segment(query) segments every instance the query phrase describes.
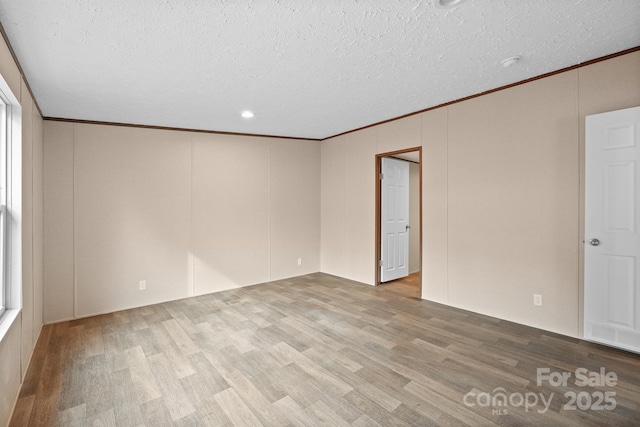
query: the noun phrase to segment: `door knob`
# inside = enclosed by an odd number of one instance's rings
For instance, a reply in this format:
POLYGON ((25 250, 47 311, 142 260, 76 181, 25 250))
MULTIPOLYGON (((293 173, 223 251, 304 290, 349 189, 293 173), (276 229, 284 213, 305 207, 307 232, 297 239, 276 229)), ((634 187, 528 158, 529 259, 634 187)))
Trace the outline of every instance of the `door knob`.
POLYGON ((593 246, 597 246, 601 243, 600 242, 597 238, 593 238, 591 239, 587 242, 593 246))
POLYGON ((406 225, 405 228, 406 232, 407 231, 412 227, 410 225, 406 225))

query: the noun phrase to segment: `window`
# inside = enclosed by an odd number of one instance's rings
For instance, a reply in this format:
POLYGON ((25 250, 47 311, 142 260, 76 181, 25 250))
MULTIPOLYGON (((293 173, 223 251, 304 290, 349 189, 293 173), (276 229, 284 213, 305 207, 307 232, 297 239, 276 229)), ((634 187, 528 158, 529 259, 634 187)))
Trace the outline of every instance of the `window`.
POLYGON ((8 108, 7 104, 4 100, 0 98, 0 285, 1 289, 0 296, 0 319, 4 313, 6 304, 9 300, 8 295, 6 268, 6 236, 7 238, 6 227, 7 222, 6 219, 6 210, 7 155, 6 157, 7 150, 8 128, 7 124, 8 114, 7 115, 8 108))
POLYGON ((4 79, 0 75, 0 342, 3 338, 10 326, 17 317, 21 307, 21 220, 20 216, 21 208, 21 153, 22 145, 21 122, 21 106, 4 79))

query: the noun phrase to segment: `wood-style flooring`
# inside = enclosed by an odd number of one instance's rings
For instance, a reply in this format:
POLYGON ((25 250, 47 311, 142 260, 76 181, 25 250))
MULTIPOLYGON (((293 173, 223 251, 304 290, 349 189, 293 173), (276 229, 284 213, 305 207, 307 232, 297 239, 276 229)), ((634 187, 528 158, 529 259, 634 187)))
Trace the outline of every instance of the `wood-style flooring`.
POLYGON ((381 284, 387 291, 392 291, 410 297, 421 298, 420 276, 420 272, 416 272, 402 278, 381 284))
POLYGON ((640 356, 417 299, 401 286, 369 286, 321 273, 46 326, 38 341, 10 426, 437 426, 531 425, 536 426, 625 426, 640 425, 640 356), (617 375, 616 386, 577 386, 575 372, 580 367, 596 373, 602 368, 617 375), (552 378, 570 372, 567 385, 536 384, 538 368, 548 369, 552 378), (579 398, 572 409, 563 407, 570 402, 572 392, 579 398), (550 403, 546 412, 541 398, 550 403))

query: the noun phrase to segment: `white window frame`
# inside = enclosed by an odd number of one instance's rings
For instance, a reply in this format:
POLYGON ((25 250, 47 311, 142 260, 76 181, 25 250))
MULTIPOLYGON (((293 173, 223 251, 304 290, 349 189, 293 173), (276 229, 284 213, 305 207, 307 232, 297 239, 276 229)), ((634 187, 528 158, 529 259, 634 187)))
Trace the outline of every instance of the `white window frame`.
POLYGON ((3 340, 10 327, 17 318, 22 308, 21 263, 21 250, 22 176, 22 126, 21 105, 2 76, 0 75, 0 150, 0 205, 0 274, 2 298, 0 303, 3 307, 0 316, 0 342, 3 340))
POLYGON ((7 306, 5 301, 9 301, 6 283, 6 261, 5 257, 6 249, 6 223, 6 204, 7 162, 7 145, 8 135, 7 124, 8 118, 7 111, 8 107, 2 96, 0 96, 0 318, 1 320, 7 306))

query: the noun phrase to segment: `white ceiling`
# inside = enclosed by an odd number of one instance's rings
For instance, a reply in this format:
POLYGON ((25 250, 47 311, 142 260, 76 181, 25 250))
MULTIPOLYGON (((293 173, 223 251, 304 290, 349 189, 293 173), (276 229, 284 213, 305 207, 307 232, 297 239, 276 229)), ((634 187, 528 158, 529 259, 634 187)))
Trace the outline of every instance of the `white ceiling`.
POLYGON ((433 0, 253 0, 0 0, 0 19, 45 117, 55 117, 270 135, 323 138, 454 100, 640 45, 640 0, 468 0, 453 9, 436 8, 433 0), (503 69, 500 60, 513 55, 522 55, 521 63, 503 69), (240 118, 241 110, 252 109, 256 116, 249 120, 240 118))

